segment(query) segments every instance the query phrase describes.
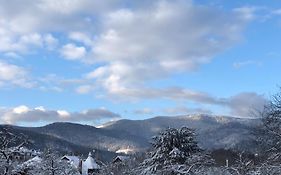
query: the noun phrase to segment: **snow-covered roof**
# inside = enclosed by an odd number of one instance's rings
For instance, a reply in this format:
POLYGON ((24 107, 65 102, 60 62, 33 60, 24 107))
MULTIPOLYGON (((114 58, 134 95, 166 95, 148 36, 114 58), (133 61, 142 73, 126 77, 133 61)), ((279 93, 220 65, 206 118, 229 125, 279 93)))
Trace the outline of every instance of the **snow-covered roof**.
POLYGON ((36 155, 40 154, 41 153, 35 150, 29 149, 25 147, 19 147, 21 148, 16 147, 12 147, 8 149, 10 150, 10 151, 22 154, 28 154, 28 153, 35 156, 36 155))
POLYGON ((83 167, 86 169, 100 169, 100 167, 96 162, 94 158, 92 156, 91 152, 90 152, 87 159, 83 162, 83 167))
POLYGON ((118 156, 112 161, 114 162, 118 160, 124 161, 130 158, 128 157, 130 156, 118 156))
POLYGON ((62 160, 65 159, 66 159, 75 166, 78 167, 79 165, 80 160, 79 157, 75 156, 68 156, 66 155, 61 158, 62 160))
POLYGON ((33 157, 35 158, 30 159, 22 164, 29 165, 35 165, 41 162, 42 160, 43 159, 38 156, 33 157))

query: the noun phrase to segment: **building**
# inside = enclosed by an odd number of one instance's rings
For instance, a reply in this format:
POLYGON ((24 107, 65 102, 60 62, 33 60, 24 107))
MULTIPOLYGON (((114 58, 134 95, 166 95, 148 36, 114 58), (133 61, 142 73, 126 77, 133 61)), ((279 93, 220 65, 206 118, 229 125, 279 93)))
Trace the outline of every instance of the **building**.
POLYGON ((89 152, 89 154, 86 160, 83 161, 83 160, 76 156, 70 156, 66 155, 61 158, 61 160, 67 161, 69 163, 75 166, 82 175, 95 175, 99 173, 101 168, 100 167, 100 166, 94 158, 91 152, 89 152))
POLYGON ((75 166, 76 168, 80 168, 78 167, 82 165, 80 165, 81 163, 80 158, 76 156, 68 156, 66 155, 64 156, 60 159, 68 162, 75 166))
POLYGON ((88 158, 84 161, 82 163, 82 175, 93 175, 98 174, 100 170, 100 166, 97 163, 93 157, 91 152, 89 152, 88 158))
POLYGON ((114 158, 112 162, 113 163, 120 163, 125 161, 129 159, 129 156, 118 156, 114 158))

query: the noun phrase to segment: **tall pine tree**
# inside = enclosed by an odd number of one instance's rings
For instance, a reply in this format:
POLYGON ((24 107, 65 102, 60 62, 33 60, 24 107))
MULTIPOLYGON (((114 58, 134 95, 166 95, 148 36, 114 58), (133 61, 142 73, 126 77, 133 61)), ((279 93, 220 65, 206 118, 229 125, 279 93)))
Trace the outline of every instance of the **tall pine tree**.
POLYGON ((142 164, 139 170, 141 174, 167 174, 171 175, 176 174, 188 174, 196 172, 208 163, 210 163, 209 159, 206 155, 202 153, 202 149, 200 149, 195 139, 195 131, 186 127, 184 127, 180 129, 169 128, 162 132, 158 136, 154 136, 152 146, 153 146, 152 150, 149 154, 149 156, 142 164))

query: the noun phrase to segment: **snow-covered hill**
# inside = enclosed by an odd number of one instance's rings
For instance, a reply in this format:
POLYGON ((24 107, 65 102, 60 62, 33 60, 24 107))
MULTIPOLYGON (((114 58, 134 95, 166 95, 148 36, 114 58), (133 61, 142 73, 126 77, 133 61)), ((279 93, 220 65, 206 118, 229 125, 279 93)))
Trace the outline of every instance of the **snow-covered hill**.
POLYGON ((258 119, 253 119, 237 118, 225 116, 196 115, 186 115, 188 116, 164 117, 157 117, 145 120, 121 120, 104 125, 103 129, 120 131, 130 133, 139 137, 149 140, 155 135, 162 130, 168 127, 172 127, 177 128, 184 126, 195 129, 198 135, 198 140, 200 145, 206 149, 228 148, 241 147, 242 145, 246 146, 245 143, 249 141, 252 137, 250 130, 258 124, 258 119))
POLYGON ((69 150, 80 148, 93 148, 113 152, 128 152, 141 151, 149 147, 151 138, 162 130, 169 127, 178 128, 184 126, 195 129, 198 136, 199 143, 203 148, 208 149, 244 147, 249 147, 252 136, 250 130, 258 124, 258 120, 254 119, 247 119, 222 116, 196 115, 188 115, 186 116, 164 117, 159 117, 143 120, 121 120, 104 124, 102 127, 97 128, 93 126, 69 123, 55 123, 41 127, 21 127, 11 126, 19 132, 22 131, 32 139, 39 140, 34 144, 41 144, 40 147, 44 147, 43 143, 52 143, 58 146, 63 145, 62 147, 70 147, 69 150))

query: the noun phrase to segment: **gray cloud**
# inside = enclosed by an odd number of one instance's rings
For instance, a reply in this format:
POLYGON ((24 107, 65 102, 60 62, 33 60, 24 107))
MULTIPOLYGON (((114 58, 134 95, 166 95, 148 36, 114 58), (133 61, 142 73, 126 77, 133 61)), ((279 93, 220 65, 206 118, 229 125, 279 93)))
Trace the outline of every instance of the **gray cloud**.
POLYGON ((226 100, 224 104, 229 108, 232 115, 246 117, 256 117, 252 115, 254 114, 252 113, 263 110, 265 105, 269 102, 268 101, 263 95, 255 94, 257 93, 252 93, 248 92, 250 93, 241 93, 237 95, 231 97, 226 100))
POLYGON ((0 110, 0 119, 2 123, 13 124, 29 123, 44 122, 59 122, 63 121, 74 122, 94 122, 100 120, 105 120, 118 119, 121 117, 120 115, 103 108, 86 110, 81 112, 70 112, 63 110, 47 110, 42 107, 31 109, 25 106, 19 106, 14 108, 10 109, 5 108, 0 110))
POLYGON ((148 108, 144 108, 142 109, 138 109, 134 111, 134 114, 141 115, 153 115, 154 113, 153 109, 148 108))
MULTIPOLYGON (((200 104, 204 104, 216 106, 228 109, 230 115, 241 117, 252 117, 253 112, 258 110, 262 110, 267 102, 267 100, 265 96, 252 92, 246 92, 240 93, 230 97, 218 98, 210 95, 206 93, 192 91, 190 90, 178 88, 174 88, 172 89, 143 89, 143 91, 136 93, 134 90, 133 94, 138 94, 142 96, 142 98, 161 99, 167 99, 186 102, 186 101, 193 102, 200 104)), ((178 108, 173 111, 179 110, 178 111, 190 113, 191 112, 196 112, 196 109, 200 114, 200 112, 207 113, 212 112, 205 109, 199 109, 178 108)), ((130 91, 126 91, 126 93, 130 93, 130 91)), ((174 110, 169 110, 172 111, 174 110)))
POLYGON ((181 115, 198 113, 203 114, 212 114, 212 111, 207 109, 201 108, 190 108, 183 106, 176 106, 178 107, 173 107, 164 109, 163 111, 165 114, 174 115, 181 115))
MULTIPOLYGON (((229 110, 229 114, 240 117, 253 117, 251 113, 257 110, 262 110, 267 101, 266 96, 262 95, 252 92, 245 92, 237 94, 233 96, 221 98, 216 97, 211 95, 207 93, 194 91, 188 89, 178 88, 155 89, 151 88, 146 88, 142 89, 122 89, 122 94, 119 93, 119 95, 128 97, 126 100, 130 97, 134 100, 140 99, 163 99, 177 101, 188 102, 186 101, 193 102, 199 104, 203 104, 216 106, 228 109, 229 110)), ((205 113, 203 112, 209 113, 210 111, 203 109, 197 108, 199 109, 192 109, 182 108, 182 112, 196 112, 196 111, 205 113)))

